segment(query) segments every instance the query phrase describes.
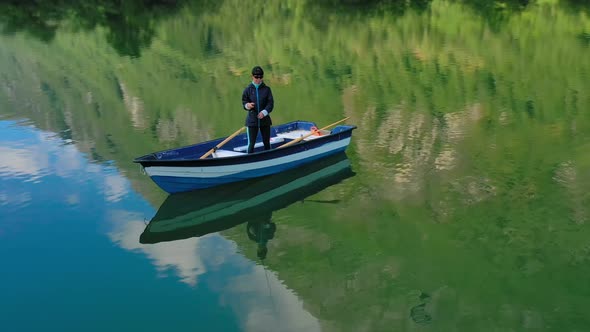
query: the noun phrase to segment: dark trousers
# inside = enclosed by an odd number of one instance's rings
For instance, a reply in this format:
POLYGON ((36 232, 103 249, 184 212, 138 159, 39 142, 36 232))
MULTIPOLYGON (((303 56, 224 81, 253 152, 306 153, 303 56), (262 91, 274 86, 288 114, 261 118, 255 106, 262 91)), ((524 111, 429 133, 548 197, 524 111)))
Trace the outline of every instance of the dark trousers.
POLYGON ((260 126, 262 127, 254 126, 248 126, 248 148, 247 152, 251 154, 254 150, 254 147, 258 133, 258 130, 260 130, 262 136, 262 140, 264 145, 264 150, 271 150, 270 139, 270 126, 260 126))

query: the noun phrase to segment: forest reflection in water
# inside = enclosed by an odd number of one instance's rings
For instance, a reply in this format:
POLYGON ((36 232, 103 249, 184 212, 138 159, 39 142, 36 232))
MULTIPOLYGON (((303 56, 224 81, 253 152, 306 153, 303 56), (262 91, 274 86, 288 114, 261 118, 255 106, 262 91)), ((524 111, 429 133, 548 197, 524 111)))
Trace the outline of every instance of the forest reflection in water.
MULTIPOLYGON (((92 0, 83 2, 51 0, 42 2, 26 1, 10 1, 0 3, 0 25, 4 34, 13 34, 24 30, 32 36, 48 42, 55 38, 57 29, 66 27, 75 30, 92 30, 98 27, 107 29, 106 37, 109 43, 120 55, 136 57, 141 55, 141 50, 150 46, 155 34, 155 28, 158 22, 174 16, 184 9, 188 9, 195 15, 206 15, 219 9, 223 1, 199 0, 134 0, 122 2, 113 0, 105 1, 92 0)), ((313 16, 317 15, 319 25, 322 12, 338 12, 342 14, 388 15, 401 16, 409 10, 420 12, 426 11, 433 0, 315 0, 306 2, 307 9, 313 16)), ((493 26, 499 27, 511 15, 522 11, 534 4, 535 0, 493 0, 489 1, 471 0, 456 0, 471 8, 483 17, 493 26)), ((588 11, 590 4, 583 0, 560 0, 569 8, 588 11)))

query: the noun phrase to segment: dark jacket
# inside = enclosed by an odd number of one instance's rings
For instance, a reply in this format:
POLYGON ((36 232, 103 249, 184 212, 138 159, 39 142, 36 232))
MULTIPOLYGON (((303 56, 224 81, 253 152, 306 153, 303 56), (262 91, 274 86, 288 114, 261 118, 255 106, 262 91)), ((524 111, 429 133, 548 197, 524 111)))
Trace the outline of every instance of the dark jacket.
POLYGON ((268 126, 272 125, 270 114, 274 107, 274 102, 271 88, 262 82, 258 89, 251 82, 244 90, 242 96, 242 108, 248 112, 245 123, 246 126, 259 126, 259 120, 257 116, 260 111, 266 110, 269 114, 262 119, 260 119, 260 126, 268 126), (245 103, 254 102, 256 106, 251 110, 247 110, 245 107, 245 103))

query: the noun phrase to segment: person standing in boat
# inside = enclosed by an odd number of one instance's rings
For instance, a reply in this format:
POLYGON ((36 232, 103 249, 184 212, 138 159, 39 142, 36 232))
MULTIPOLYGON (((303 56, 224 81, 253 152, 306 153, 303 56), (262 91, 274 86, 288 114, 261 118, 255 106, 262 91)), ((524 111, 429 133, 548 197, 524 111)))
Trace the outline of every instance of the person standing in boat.
POLYGON ((263 82, 264 70, 259 66, 255 66, 252 70, 252 81, 244 90, 242 96, 242 106, 248 113, 246 117, 245 126, 247 127, 248 141, 248 153, 254 152, 254 147, 259 130, 260 131, 265 150, 270 150, 271 146, 270 142, 271 128, 272 123, 270 115, 274 107, 274 101, 271 88, 263 82))

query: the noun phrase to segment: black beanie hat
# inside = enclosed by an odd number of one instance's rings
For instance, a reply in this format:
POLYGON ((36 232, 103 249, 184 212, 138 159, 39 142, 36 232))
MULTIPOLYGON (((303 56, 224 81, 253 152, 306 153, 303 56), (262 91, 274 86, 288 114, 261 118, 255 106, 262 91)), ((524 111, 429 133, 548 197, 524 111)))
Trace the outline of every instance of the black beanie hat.
POLYGON ((263 76, 264 74, 264 73, 263 69, 259 66, 254 66, 256 67, 253 67, 252 71, 252 75, 258 75, 263 76))

